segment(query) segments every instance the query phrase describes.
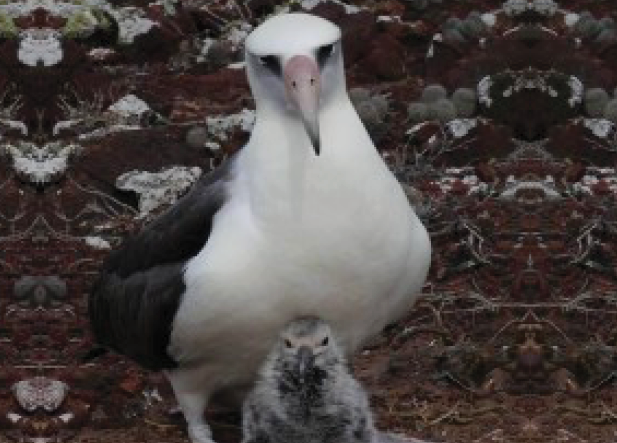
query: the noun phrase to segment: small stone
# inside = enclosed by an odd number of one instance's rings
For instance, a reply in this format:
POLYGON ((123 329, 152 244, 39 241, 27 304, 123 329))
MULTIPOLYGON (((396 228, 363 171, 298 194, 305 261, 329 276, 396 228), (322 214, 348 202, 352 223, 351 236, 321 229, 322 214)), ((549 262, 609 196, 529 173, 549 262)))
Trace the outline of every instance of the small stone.
POLYGON ((195 126, 188 130, 186 134, 185 140, 188 145, 192 148, 203 148, 207 142, 209 137, 207 128, 203 126, 195 126))

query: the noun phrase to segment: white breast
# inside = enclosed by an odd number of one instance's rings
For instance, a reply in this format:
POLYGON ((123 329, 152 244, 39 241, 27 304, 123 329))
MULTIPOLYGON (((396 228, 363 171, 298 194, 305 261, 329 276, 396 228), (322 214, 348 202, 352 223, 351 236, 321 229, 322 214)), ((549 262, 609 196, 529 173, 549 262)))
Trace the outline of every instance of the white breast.
POLYGON ((316 216, 308 226, 299 226, 293 229, 257 230, 242 204, 233 202, 219 214, 217 223, 219 227, 204 249, 187 267, 185 277, 188 289, 174 323, 171 346, 176 358, 183 360, 209 360, 214 355, 228 377, 232 368, 240 362, 239 373, 248 375, 257 368, 280 328, 295 316, 312 314, 320 316, 330 322, 344 345, 351 350, 409 309, 424 280, 430 257, 430 247, 426 232, 413 213, 395 201, 387 202, 381 201, 378 210, 341 206, 336 215, 326 220, 316 216))
MULTIPOLYGON (((289 171, 288 165, 277 165, 275 155, 270 163, 264 162, 258 180, 244 171, 258 171, 256 164, 241 165, 232 186, 232 198, 216 216, 214 228, 206 246, 187 266, 185 274, 187 290, 175 319, 169 352, 181 362, 196 361, 210 366, 209 378, 213 384, 226 385, 250 381, 281 327, 294 317, 310 314, 320 316, 330 323, 346 349, 354 350, 367 338, 407 312, 424 282, 430 261, 430 244, 426 231, 410 207, 399 185, 374 152, 356 153, 355 157, 345 158, 347 154, 324 144, 322 157, 300 157, 302 178, 280 178, 280 171, 289 171)), ((252 151, 248 150, 239 157, 239 162, 255 162, 252 151)))

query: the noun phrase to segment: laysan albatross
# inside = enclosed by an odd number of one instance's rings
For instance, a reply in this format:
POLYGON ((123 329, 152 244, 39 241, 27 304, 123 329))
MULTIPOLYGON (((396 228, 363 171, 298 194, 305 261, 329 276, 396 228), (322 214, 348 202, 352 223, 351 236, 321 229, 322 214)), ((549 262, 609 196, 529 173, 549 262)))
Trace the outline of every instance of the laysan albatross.
POLYGON ((281 328, 296 316, 317 315, 330 324, 348 354, 410 309, 426 277, 432 252, 427 232, 413 211, 401 187, 383 161, 353 107, 346 91, 340 29, 329 21, 307 14, 294 13, 272 17, 255 29, 244 42, 248 78, 256 105, 256 122, 247 145, 215 171, 199 180, 175 205, 109 255, 89 298, 90 320, 97 340, 152 370, 164 370, 187 421, 190 439, 195 443, 212 443, 210 430, 204 418, 204 409, 213 396, 224 399, 247 392, 281 328))

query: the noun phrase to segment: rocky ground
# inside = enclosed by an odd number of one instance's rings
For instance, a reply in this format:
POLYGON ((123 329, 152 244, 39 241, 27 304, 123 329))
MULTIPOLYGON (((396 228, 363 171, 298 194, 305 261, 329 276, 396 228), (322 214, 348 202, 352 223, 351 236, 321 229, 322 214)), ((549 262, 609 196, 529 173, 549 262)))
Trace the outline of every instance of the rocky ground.
MULTIPOLYGON (((127 234, 136 230, 181 195, 200 174, 205 173, 245 142, 255 115, 242 64, 242 42, 247 33, 269 15, 286 10, 304 10, 328 18, 343 28, 348 83, 354 103, 384 157, 403 184, 430 232, 435 250, 430 277, 414 310, 370 343, 354 360, 355 373, 369 389, 379 428, 436 443, 608 443, 617 440, 617 170, 617 40, 617 8, 611 0, 528 1, 442 0, 291 1, 282 5, 269 0, 89 1, 0 1, 0 192, 0 384, 0 441, 39 442, 187 442, 183 422, 165 380, 93 345, 87 322, 86 295, 103 257, 127 234)), ((215 409, 207 412, 219 443, 239 441, 238 415, 215 409)))

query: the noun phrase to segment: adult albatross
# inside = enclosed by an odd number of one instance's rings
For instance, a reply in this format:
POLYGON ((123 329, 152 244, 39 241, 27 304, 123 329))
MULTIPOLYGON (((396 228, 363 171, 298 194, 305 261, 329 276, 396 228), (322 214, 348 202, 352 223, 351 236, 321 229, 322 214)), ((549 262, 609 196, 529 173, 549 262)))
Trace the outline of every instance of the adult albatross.
POLYGON ((331 324, 344 349, 350 354, 368 338, 407 312, 426 278, 431 252, 428 234, 412 209, 402 189, 377 152, 348 97, 345 85, 340 29, 329 21, 306 14, 289 14, 272 17, 250 33, 245 44, 247 74, 256 105, 257 119, 248 144, 221 167, 200 180, 184 198, 110 255, 91 294, 89 306, 92 326, 97 340, 153 370, 165 370, 188 424, 189 434, 194 443, 213 443, 203 412, 212 396, 226 398, 248 390, 281 328, 296 316, 316 315, 331 324))

